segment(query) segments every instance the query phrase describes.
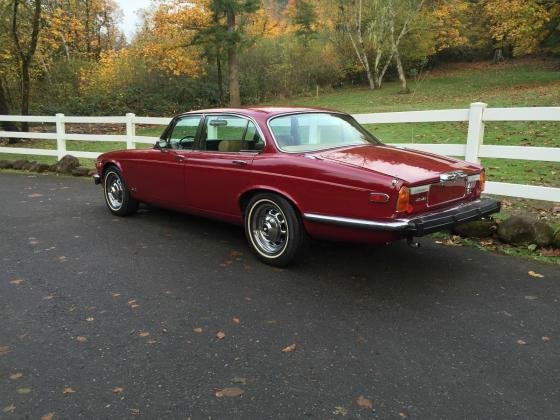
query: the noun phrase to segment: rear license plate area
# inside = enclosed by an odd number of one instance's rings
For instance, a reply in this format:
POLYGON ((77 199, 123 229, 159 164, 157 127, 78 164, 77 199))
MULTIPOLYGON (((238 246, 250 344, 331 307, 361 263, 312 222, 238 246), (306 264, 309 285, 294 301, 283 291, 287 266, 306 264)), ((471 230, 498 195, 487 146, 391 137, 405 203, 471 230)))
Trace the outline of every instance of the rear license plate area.
POLYGON ((456 180, 448 181, 437 184, 431 184, 428 196, 428 206, 431 206, 445 203, 463 198, 466 192, 466 178, 462 178, 456 180))

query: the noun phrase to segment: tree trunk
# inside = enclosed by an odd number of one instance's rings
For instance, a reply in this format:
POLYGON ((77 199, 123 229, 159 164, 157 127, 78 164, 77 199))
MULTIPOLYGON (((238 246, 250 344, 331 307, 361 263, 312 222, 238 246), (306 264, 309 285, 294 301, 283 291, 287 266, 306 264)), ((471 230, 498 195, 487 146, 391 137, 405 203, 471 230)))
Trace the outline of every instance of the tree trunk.
POLYGON ((395 52, 395 57, 398 73, 399 78, 401 85, 401 91, 398 93, 406 94, 410 93, 410 91, 407 85, 407 81, 398 49, 396 49, 395 52))
POLYGON ((227 12, 227 29, 230 36, 228 48, 228 76, 230 104, 231 107, 237 107, 241 106, 239 80, 239 61, 237 48, 239 44, 234 40, 235 22, 236 18, 234 9, 230 8, 227 12))
MULTIPOLYGON (((3 83, 3 81, 0 77, 0 115, 9 115, 10 113, 8 102, 7 100, 3 83)), ((8 131, 18 131, 17 126, 13 122, 9 121, 0 122, 0 126, 3 130, 8 131)), ((8 138, 8 144, 16 144, 19 140, 15 138, 8 138)))
MULTIPOLYGON (((19 0, 14 0, 12 19, 12 35, 18 56, 21 72, 20 76, 21 80, 21 111, 22 115, 29 115, 30 77, 29 71, 30 66, 36 51, 41 23, 41 0, 35 0, 35 5, 32 26, 32 32, 30 42, 26 52, 21 45, 17 27, 19 0)), ((21 123, 21 130, 26 132, 29 128, 28 122, 21 123)))
MULTIPOLYGON (((23 61, 21 68, 21 88, 22 92, 21 105, 21 115, 29 115, 29 108, 30 86, 29 62, 23 61)), ((29 131, 29 122, 21 122, 21 131, 25 132, 29 131)))
POLYGON ((222 70, 221 55, 221 49, 219 45, 217 45, 216 48, 216 59, 217 75, 217 79, 219 95, 219 105, 223 106, 224 104, 223 78, 222 70))

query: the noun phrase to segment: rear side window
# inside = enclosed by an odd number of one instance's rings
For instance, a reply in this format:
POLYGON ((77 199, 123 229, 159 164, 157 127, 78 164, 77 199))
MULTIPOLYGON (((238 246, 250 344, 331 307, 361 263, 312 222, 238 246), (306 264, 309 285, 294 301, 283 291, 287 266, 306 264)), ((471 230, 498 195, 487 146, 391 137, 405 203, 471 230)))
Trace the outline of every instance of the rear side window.
POLYGON ((256 126, 252 121, 244 117, 228 115, 211 115, 206 118, 204 126, 204 138, 201 144, 201 150, 224 152, 237 152, 255 150, 261 150, 264 146, 264 142, 259 134, 256 126))

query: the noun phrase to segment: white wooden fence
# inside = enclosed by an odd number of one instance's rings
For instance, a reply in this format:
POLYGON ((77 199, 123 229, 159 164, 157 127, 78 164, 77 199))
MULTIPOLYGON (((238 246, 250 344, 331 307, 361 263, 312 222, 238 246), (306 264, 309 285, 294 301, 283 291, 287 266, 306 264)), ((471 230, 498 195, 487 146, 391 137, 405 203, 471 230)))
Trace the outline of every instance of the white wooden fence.
MULTIPOLYGON (((466 144, 436 144, 400 143, 392 145, 452 156, 464 156, 466 161, 479 163, 481 158, 496 158, 556 162, 560 162, 560 148, 549 147, 483 145, 485 122, 519 121, 553 121, 560 122, 560 107, 490 108, 484 103, 474 103, 467 109, 440 110, 382 113, 354 114, 357 121, 364 124, 411 123, 469 122, 466 144)), ((130 113, 125 116, 93 117, 80 117, 57 114, 53 117, 49 116, 22 116, 0 115, 0 121, 43 123, 56 123, 56 131, 51 133, 28 132, 30 133, 0 131, 0 138, 53 139, 57 141, 57 149, 46 149, 11 147, 0 147, 0 153, 6 153, 51 156, 61 157, 67 154, 83 158, 96 158, 101 152, 67 151, 66 140, 117 142, 125 142, 128 149, 135 148, 136 143, 153 144, 158 137, 137 136, 135 128, 136 124, 157 125, 167 125, 171 118, 138 117, 130 113), (126 135, 108 135, 74 134, 66 133, 65 125, 74 123, 103 124, 122 124, 126 126, 126 135)), ((560 188, 487 181, 486 192, 492 194, 532 199, 560 202, 560 188)))

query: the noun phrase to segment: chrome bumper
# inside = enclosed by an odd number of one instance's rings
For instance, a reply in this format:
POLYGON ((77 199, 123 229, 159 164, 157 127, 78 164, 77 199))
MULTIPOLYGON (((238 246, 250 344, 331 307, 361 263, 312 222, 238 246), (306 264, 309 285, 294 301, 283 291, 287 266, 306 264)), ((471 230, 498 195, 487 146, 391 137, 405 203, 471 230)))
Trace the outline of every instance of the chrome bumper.
POLYGON ((451 228, 455 225, 468 221, 480 219, 500 211, 501 205, 499 201, 487 198, 484 198, 473 202, 465 203, 455 207, 421 214, 415 217, 389 220, 369 220, 330 216, 308 213, 304 214, 304 218, 309 221, 336 225, 354 228, 389 231, 401 233, 405 236, 422 236, 434 232, 451 228))
POLYGON ((101 183, 101 179, 100 175, 96 174, 94 174, 93 177, 92 177, 95 184, 98 185, 101 183))

